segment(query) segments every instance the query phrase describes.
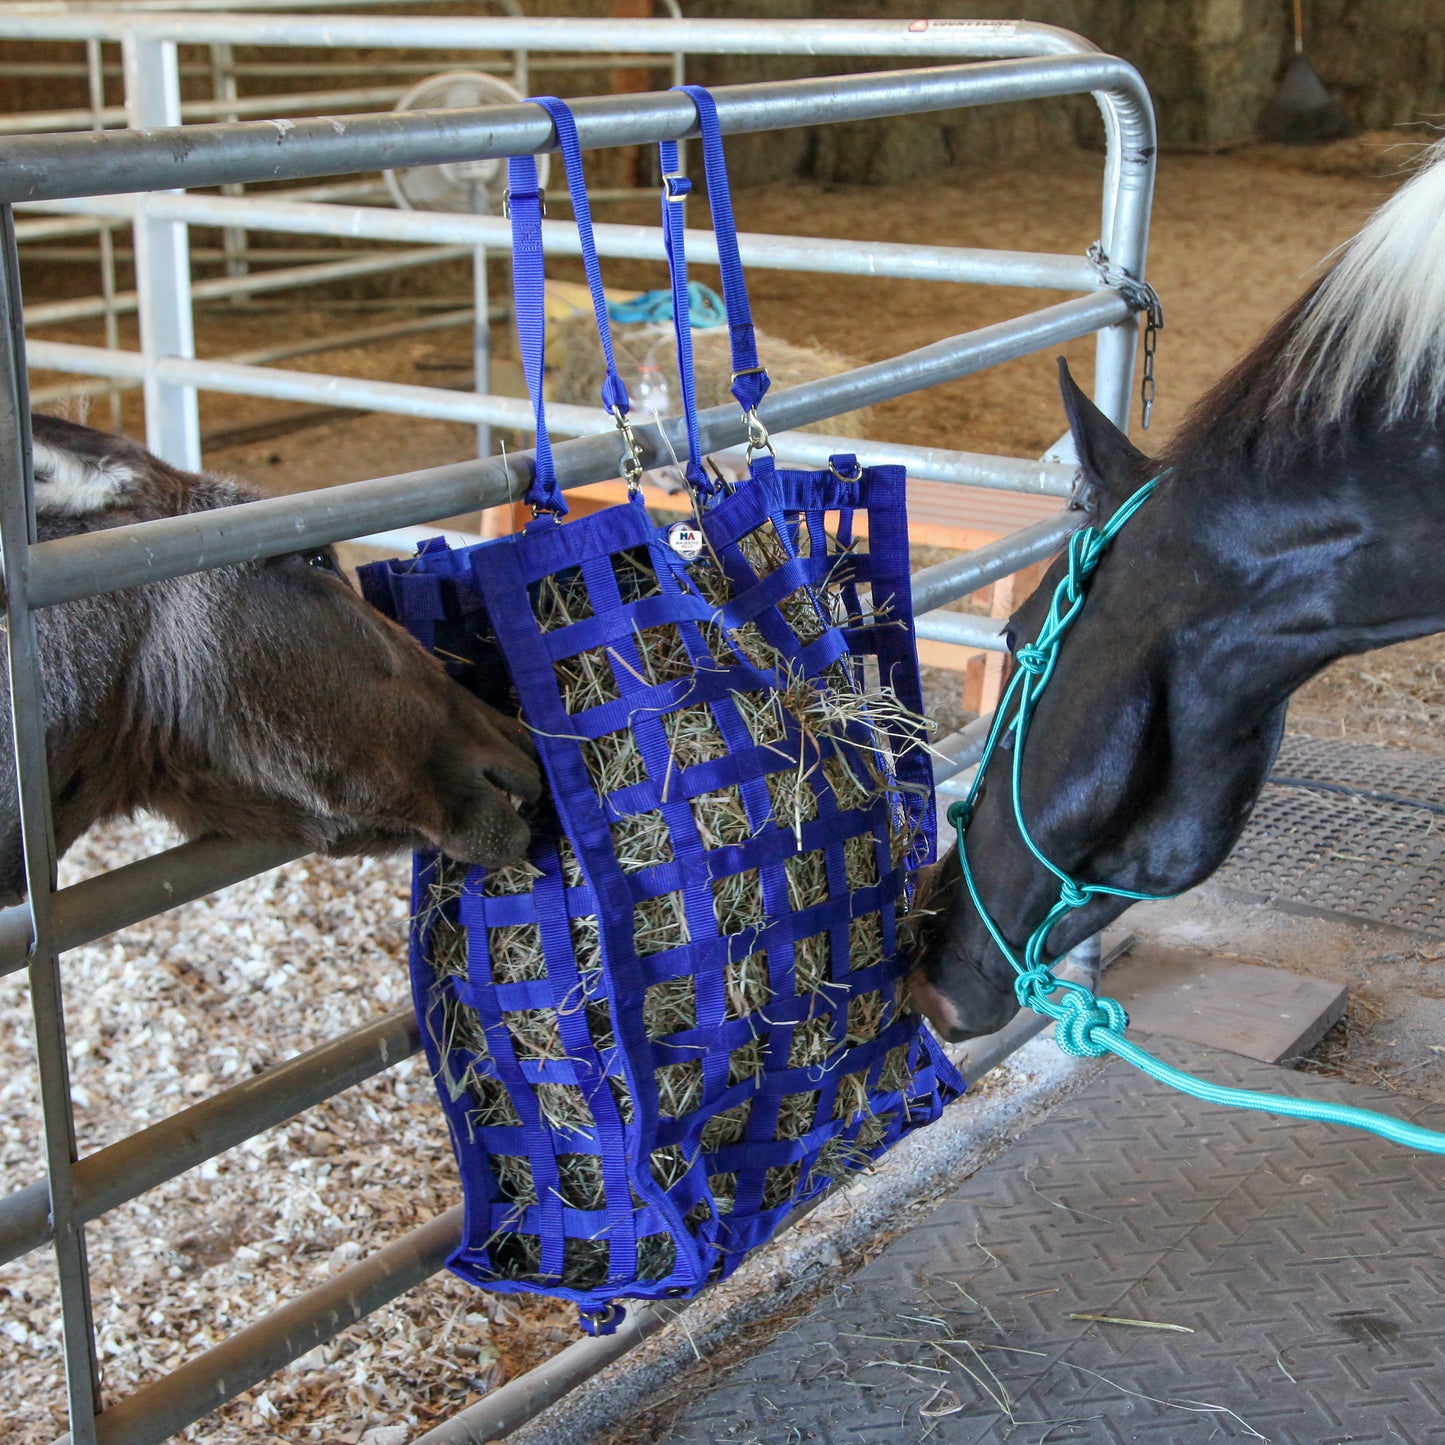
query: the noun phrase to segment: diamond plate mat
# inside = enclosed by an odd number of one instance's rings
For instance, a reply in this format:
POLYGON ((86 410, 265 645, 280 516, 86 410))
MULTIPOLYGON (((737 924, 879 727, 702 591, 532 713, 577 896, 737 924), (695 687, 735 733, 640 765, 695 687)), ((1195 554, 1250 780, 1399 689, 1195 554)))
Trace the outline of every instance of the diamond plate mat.
MULTIPOLYGON (((972 1445, 1007 1440, 1021 1445, 1268 1440, 1283 1445, 1418 1445, 1445 1440, 1445 1167, 1361 1133, 1201 1105, 1112 1062, 925 1220, 836 1287, 833 1296, 690 1405, 667 1438, 676 1445, 972 1445), (1097 1314, 1178 1326, 1169 1330, 1078 1319, 1097 1314)), ((1305 1076, 1193 1046, 1154 1040, 1161 1056, 1223 1083, 1314 1095, 1401 1112, 1440 1129, 1445 1110, 1357 1086, 1305 1076)))
POLYGON ((1225 865, 1214 875, 1216 882, 1275 905, 1355 921, 1372 922, 1445 938, 1445 760, 1407 751, 1288 737, 1243 836, 1225 865))

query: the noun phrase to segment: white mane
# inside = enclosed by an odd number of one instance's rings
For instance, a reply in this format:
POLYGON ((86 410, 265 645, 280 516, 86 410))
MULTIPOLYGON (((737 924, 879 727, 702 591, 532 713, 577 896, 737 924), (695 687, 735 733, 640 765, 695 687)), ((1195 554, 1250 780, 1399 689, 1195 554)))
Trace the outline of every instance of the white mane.
POLYGON ((1385 368, 1388 418, 1397 420, 1413 401, 1437 410, 1445 403, 1445 140, 1428 150, 1418 173, 1372 216, 1360 233, 1341 250, 1340 257, 1297 324, 1289 346, 1293 380, 1302 395, 1318 394, 1332 416, 1341 416, 1358 393, 1385 368))

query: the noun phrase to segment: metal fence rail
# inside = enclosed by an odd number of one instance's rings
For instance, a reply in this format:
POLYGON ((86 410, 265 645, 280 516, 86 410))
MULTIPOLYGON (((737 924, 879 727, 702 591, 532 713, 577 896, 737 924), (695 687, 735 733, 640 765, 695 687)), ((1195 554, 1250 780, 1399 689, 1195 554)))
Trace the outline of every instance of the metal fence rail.
MULTIPOLYGON (((13 202, 257 180, 271 174, 330 175, 386 164, 511 155, 549 146, 551 126, 535 107, 511 106, 451 115, 382 117, 287 129, 246 124, 15 139, 0 162, 0 549, 8 605, 10 689, 29 901, 0 915, 0 973, 17 967, 27 946, 46 1137, 46 1178, 0 1201, 0 1259, 52 1241, 60 1285, 72 1442, 159 1442, 438 1269, 457 1235, 458 1211, 441 1216, 129 1397, 106 1404, 98 1390, 84 1230, 86 1221, 416 1051, 415 1022, 394 1013, 78 1161, 60 993, 60 952, 281 861, 290 850, 210 841, 182 847, 57 893, 35 610, 141 583, 430 520, 511 497, 527 482, 527 454, 444 467, 44 543, 35 540, 13 202)), ((1106 173, 1108 233, 1115 263, 1142 277, 1152 179, 1152 109, 1137 73, 1065 33, 1003 24, 971 35, 981 54, 1054 47, 1063 57, 727 88, 717 93, 724 132, 735 133, 1087 91, 1101 96, 1115 145, 1106 173)), ((1098 393, 1121 421, 1127 412, 1134 343, 1134 317, 1120 292, 1092 282, 1087 295, 769 397, 762 414, 779 431, 952 379, 1093 331, 1101 334, 1098 393)), ((1063 515, 986 549, 926 570, 916 580, 919 611, 928 611, 1054 551, 1074 520, 1063 515)), ((640 144, 688 134, 691 104, 664 94, 591 99, 576 106, 583 145, 640 144)), ((156 18, 139 39, 134 16, 48 16, 45 23, 99 27, 142 48, 233 35, 237 17, 156 18)), ((603 480, 616 473, 616 441, 594 434, 557 446, 558 475, 568 487, 603 480)), ((806 26, 701 24, 711 43, 760 54, 797 45, 806 26)), ((161 397, 200 383, 205 363, 185 355, 145 358, 161 397)), ((1060 495, 1067 470, 1015 460, 995 484, 1060 495)), ((881 53, 883 30, 867 22, 812 29, 843 53, 881 53)), ((703 413, 703 444, 710 450, 742 442, 745 430, 732 407, 703 413)), ((638 430, 648 464, 662 463, 682 441, 680 420, 638 430)), ((618 49, 616 27, 567 21, 574 48, 618 49)), ((974 740, 969 730, 945 742, 940 778, 968 763, 974 740)), ((365 44, 365 21, 326 18, 330 43, 365 44)), ((147 244, 175 250, 180 222, 156 215, 147 244)), ((947 453, 948 465, 971 480, 994 460, 947 453)), ((628 22, 625 49, 644 49, 649 24, 628 22)), ((232 389, 263 385, 254 368, 232 367, 232 389)), ((990 629, 950 613, 929 626, 990 629)), ((6 12, 0 36, 28 19, 6 12)), ((286 18, 308 37, 308 17, 286 18)), ((190 205, 180 196, 142 203, 190 205)))

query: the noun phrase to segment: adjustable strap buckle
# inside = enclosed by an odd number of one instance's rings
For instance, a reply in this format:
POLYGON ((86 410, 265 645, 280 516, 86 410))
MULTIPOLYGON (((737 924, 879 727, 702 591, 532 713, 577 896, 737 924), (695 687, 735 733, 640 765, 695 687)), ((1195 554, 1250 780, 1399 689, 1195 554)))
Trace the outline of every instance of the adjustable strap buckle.
POLYGON ((662 175, 663 195, 664 200, 671 203, 682 203, 691 192, 692 184, 689 178, 681 172, 669 172, 662 175))
MULTIPOLYGON (((540 216, 545 218, 547 213, 545 188, 538 187, 536 191, 520 191, 515 194, 521 199, 535 197, 538 203, 540 216)), ((502 211, 504 219, 511 219, 513 192, 511 188, 507 188, 503 194, 503 200, 502 211)))

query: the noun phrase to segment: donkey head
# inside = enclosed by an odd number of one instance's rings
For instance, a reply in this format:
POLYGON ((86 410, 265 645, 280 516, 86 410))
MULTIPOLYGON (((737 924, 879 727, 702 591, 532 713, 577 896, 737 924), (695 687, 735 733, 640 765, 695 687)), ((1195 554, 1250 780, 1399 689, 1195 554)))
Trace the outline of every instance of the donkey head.
MULTIPOLYGON (((463 861, 495 866, 520 858, 530 833, 514 804, 537 801, 542 785, 523 727, 463 690, 408 634, 366 604, 342 575, 332 548, 322 548, 172 579, 47 610, 40 615, 50 726, 50 764, 58 846, 63 849, 96 820, 145 807, 171 818, 190 835, 279 838, 333 853, 379 853, 439 847, 463 861)), ((179 472, 131 443, 51 418, 36 417, 37 514, 43 539, 253 500, 256 494, 222 477, 179 472)))

